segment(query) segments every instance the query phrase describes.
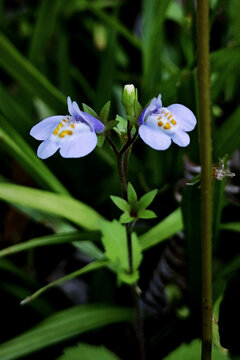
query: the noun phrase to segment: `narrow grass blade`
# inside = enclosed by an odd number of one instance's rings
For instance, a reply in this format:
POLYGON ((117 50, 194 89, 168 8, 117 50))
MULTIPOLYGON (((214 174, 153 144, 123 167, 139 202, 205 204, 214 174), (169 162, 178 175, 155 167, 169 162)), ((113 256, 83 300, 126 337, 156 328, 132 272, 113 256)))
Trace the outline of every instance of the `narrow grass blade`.
POLYGON ((139 238, 140 244, 143 250, 145 250, 165 240, 178 232, 182 230, 183 226, 181 212, 180 208, 179 208, 173 212, 159 223, 139 238))
POLYGON ((40 98, 47 104, 52 108, 63 112, 66 107, 66 97, 56 88, 49 81, 49 80, 40 73, 14 46, 1 32, 0 34, 0 51, 1 55, 0 60, 0 66, 9 74, 20 84, 32 94, 32 95, 40 98))
POLYGON ((98 230, 100 220, 103 219, 101 215, 97 213, 94 209, 83 203, 70 197, 64 195, 56 194, 42 190, 39 190, 27 187, 4 183, 0 183, 0 199, 14 204, 26 206, 48 213, 63 217, 71 221, 77 225, 90 230, 98 230))
POLYGON ((83 241, 87 239, 88 241, 91 240, 93 241, 99 238, 99 232, 80 232, 74 231, 76 232, 67 233, 55 234, 36 238, 28 241, 13 245, 2 250, 0 250, 0 257, 11 255, 20 252, 32 249, 37 247, 55 245, 63 243, 83 241))
POLYGON ((36 292, 29 296, 28 296, 19 303, 22 305, 24 305, 30 302, 35 299, 43 293, 49 289, 72 279, 76 277, 87 273, 92 271, 97 270, 106 266, 109 264, 109 261, 96 261, 91 263, 90 263, 82 268, 67 275, 53 282, 52 282, 36 291, 36 292))
POLYGON ((83 306, 75 306, 57 313, 49 317, 37 325, 37 327, 31 329, 25 333, 0 345, 0 356, 1 360, 10 360, 17 359, 47 347, 51 345, 59 343, 92 330, 115 323, 120 322, 132 321, 134 317, 134 310, 127 308, 92 305, 87 305, 83 306))

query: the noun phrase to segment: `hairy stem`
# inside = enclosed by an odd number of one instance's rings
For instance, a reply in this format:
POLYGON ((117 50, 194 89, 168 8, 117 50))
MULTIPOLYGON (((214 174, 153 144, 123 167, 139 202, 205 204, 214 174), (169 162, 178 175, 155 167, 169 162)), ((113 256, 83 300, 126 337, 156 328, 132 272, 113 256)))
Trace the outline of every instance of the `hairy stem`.
POLYGON ((202 170, 201 179, 201 227, 202 249, 202 360, 211 360, 212 332, 212 154, 211 131, 210 98, 209 73, 209 7, 208 0, 198 0, 197 15, 198 35, 197 39, 198 51, 198 81, 199 103, 200 144, 200 153, 202 170))

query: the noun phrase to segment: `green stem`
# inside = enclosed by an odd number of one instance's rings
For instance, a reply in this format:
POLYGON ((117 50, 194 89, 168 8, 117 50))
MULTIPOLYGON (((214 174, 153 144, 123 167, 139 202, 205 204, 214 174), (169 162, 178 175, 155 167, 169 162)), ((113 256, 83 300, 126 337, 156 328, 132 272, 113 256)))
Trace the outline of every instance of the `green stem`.
MULTIPOLYGON (((108 135, 106 138, 116 155, 119 178, 122 194, 124 199, 127 200, 127 182, 128 164, 132 146, 137 137, 137 132, 132 138, 131 136, 130 129, 128 132, 128 139, 127 141, 120 151, 118 151, 108 135)), ((138 289, 136 283, 131 286, 136 312, 136 331, 137 337, 139 344, 139 350, 140 360, 145 360, 145 349, 144 340, 143 323, 142 316, 140 306, 138 289)), ((133 272, 133 260, 132 237, 132 224, 126 224, 126 234, 128 254, 129 269, 129 273, 132 274, 133 272)))
POLYGON ((201 227, 202 249, 202 360, 207 360, 211 359, 212 336, 212 154, 211 131, 210 96, 209 71, 209 7, 208 0, 198 0, 197 16, 198 34, 197 40, 198 50, 198 80, 199 102, 199 115, 200 137, 200 153, 202 170, 201 177, 201 227))

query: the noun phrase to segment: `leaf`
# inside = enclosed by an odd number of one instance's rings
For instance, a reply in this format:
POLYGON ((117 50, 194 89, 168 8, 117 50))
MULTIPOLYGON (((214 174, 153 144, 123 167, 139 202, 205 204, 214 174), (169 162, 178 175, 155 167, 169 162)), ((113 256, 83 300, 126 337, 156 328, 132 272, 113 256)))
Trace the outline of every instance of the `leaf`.
POLYGON ((119 221, 122 223, 128 223, 133 221, 136 220, 135 218, 129 215, 129 213, 123 213, 120 217, 119 221))
POLYGON ((88 114, 89 114, 94 117, 97 118, 98 118, 98 116, 96 112, 90 107, 87 105, 83 103, 82 105, 83 107, 83 111, 88 114))
POLYGON ((73 272, 50 283, 43 287, 39 289, 31 295, 28 296, 19 303, 22 305, 24 305, 32 301, 49 289, 63 283, 68 281, 74 278, 87 273, 104 267, 108 265, 110 261, 96 261, 91 263, 90 263, 80 269, 73 272))
POLYGON ((145 209, 151 204, 157 194, 158 190, 156 189, 154 190, 153 190, 149 192, 142 196, 139 200, 139 207, 145 209))
POLYGON ((55 24, 58 18, 61 7, 63 0, 57 0, 50 2, 47 0, 42 1, 38 11, 37 21, 31 39, 30 50, 30 54, 29 56, 32 63, 37 66, 41 67, 44 61, 46 52, 46 48, 49 40, 54 30, 55 24))
POLYGON ((64 354, 57 358, 57 360, 80 360, 78 359, 85 360, 120 360, 116 355, 103 346, 96 346, 82 343, 78 343, 76 346, 70 347, 64 349, 64 354))
POLYGON ((140 209, 138 213, 138 218, 146 219, 150 219, 158 217, 157 216, 154 212, 150 210, 140 209))
MULTIPOLYGON (((172 351, 169 355, 164 358, 164 360, 176 360, 180 359, 189 360, 200 360, 201 358, 201 342, 199 339, 195 339, 189 344, 183 344, 179 346, 176 350, 172 351)), ((230 357, 229 357, 225 354, 220 353, 215 347, 213 347, 212 352, 212 360, 230 360, 230 357)))
POLYGON ((0 60, 0 66, 8 73, 31 94, 40 98, 53 109, 61 110, 63 111, 66 105, 66 97, 55 87, 50 83, 48 79, 41 74, 13 45, 1 32, 0 35, 0 51, 1 55, 0 60))
POLYGON ((90 305, 80 305, 58 312, 39 323, 37 327, 31 329, 23 334, 16 337, 0 345, 0 356, 1 360, 8 360, 17 359, 47 347, 51 345, 59 343, 71 338, 78 336, 83 333, 108 325, 119 322, 131 321, 134 317, 134 312, 130 309, 117 307, 90 305))
POLYGON ((118 115, 116 115, 117 126, 113 128, 115 129, 114 130, 120 135, 125 134, 127 131, 127 125, 128 123, 126 119, 118 115))
POLYGON ((136 192, 134 188, 130 182, 128 182, 127 191, 128 201, 132 208, 135 207, 135 206, 137 202, 137 196, 136 192))
MULTIPOLYGON (((111 261, 114 266, 120 280, 125 277, 121 277, 121 274, 125 275, 129 273, 129 260, 127 242, 126 232, 126 228, 115 220, 113 222, 109 222, 105 221, 101 222, 102 235, 102 240, 106 253, 106 257, 111 261)), ((137 270, 140 264, 142 257, 141 252, 141 248, 138 242, 137 236, 134 232, 132 235, 132 244, 133 266, 133 273, 137 270)), ((131 275, 135 281, 136 277, 131 275)))
POLYGON ((103 123, 106 124, 108 119, 110 109, 111 101, 107 101, 109 102, 106 102, 104 106, 102 108, 100 112, 100 118, 103 123))
POLYGON ((105 135, 103 134, 99 134, 97 138, 98 142, 97 141, 97 146, 100 148, 102 148, 103 145, 105 140, 105 135))
POLYGON ((110 197, 113 202, 120 210, 128 212, 130 210, 130 206, 129 206, 128 202, 120 197, 111 195, 110 197))
POLYGON ((13 157, 16 161, 20 163, 25 170, 29 173, 37 183, 46 188, 62 194, 68 195, 69 193, 65 187, 61 183, 42 161, 38 158, 33 150, 29 146, 25 141, 5 119, 0 115, 1 126, 0 124, 0 146, 2 145, 4 151, 8 151, 13 157))
POLYGON ((173 212, 152 228, 140 237, 139 241, 141 246, 143 250, 145 250, 163 241, 172 236, 183 229, 183 224, 182 220, 181 209, 179 208, 173 212))
POLYGON ((240 232, 240 222, 233 222, 231 223, 224 223, 220 225, 220 228, 223 230, 227 230, 236 232, 240 232))
POLYGON ((230 155, 238 148, 240 144, 240 140, 239 136, 235 136, 240 132, 240 124, 239 120, 240 116, 240 106, 238 106, 234 112, 224 121, 222 126, 215 133, 215 138, 214 136, 215 141, 215 145, 214 149, 215 157, 218 158, 225 156, 226 154, 230 155))
POLYGON ((14 204, 26 206, 45 212, 63 217, 86 229, 93 230, 98 230, 100 225, 100 220, 104 218, 93 209, 87 205, 79 201, 67 196, 53 193, 47 191, 34 189, 33 188, 16 185, 5 183, 0 183, 0 199, 14 204))
POLYGON ((0 250, 0 257, 6 256, 23 251, 35 248, 37 247, 46 246, 76 241, 89 239, 93 240, 97 238, 99 233, 97 232, 81 232, 73 231, 75 232, 67 233, 55 234, 36 238, 25 242, 22 242, 0 250))

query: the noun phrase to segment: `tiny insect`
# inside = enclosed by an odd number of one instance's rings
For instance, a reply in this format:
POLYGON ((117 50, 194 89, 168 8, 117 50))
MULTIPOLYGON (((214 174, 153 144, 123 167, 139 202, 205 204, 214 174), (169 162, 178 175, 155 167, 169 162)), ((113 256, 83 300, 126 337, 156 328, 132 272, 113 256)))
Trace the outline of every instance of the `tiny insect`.
POLYGON ((226 177, 230 177, 231 178, 235 176, 235 173, 233 173, 228 170, 224 168, 224 165, 223 160, 220 159, 218 163, 213 164, 213 172, 212 174, 213 178, 214 178, 221 181, 222 179, 226 177))

